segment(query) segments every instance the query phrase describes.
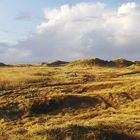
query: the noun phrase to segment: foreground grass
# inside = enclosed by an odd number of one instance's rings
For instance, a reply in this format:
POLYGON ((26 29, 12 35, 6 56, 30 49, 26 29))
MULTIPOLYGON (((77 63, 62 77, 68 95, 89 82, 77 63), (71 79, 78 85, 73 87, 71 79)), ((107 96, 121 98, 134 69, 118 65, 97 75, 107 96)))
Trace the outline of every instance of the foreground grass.
POLYGON ((38 139, 43 140, 122 140, 140 139, 140 67, 134 65, 127 67, 116 68, 116 67, 82 66, 78 65, 71 66, 71 65, 59 67, 53 67, 41 66, 17 67, 1 67, 0 70, 0 139, 15 140, 34 140, 38 139))

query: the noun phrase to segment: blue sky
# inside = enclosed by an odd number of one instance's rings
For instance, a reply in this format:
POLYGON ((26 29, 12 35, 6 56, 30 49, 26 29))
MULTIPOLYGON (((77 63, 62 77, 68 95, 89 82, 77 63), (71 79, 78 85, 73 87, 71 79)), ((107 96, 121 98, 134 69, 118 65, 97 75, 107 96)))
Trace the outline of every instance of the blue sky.
POLYGON ((35 63, 45 61, 52 61, 58 59, 70 61, 69 60, 84 58, 94 57, 98 57, 104 59, 112 59, 120 57, 127 58, 133 60, 140 59, 140 19, 140 0, 135 0, 133 1, 127 0, 60 0, 0 0, 0 62, 13 63, 35 63))
MULTIPOLYGON (((65 4, 69 4, 72 5, 76 3, 85 2, 96 2, 98 1, 96 0, 87 0, 83 1, 79 0, 1 0, 0 3, 0 42, 8 42, 13 43, 19 40, 22 40, 27 38, 34 29, 41 21, 43 18, 43 11, 46 7, 48 8, 52 8, 60 6, 65 4), (17 19, 17 17, 23 16, 25 15, 26 16, 24 20, 24 18, 17 19)), ((127 2, 127 0, 101 0, 97 2, 105 2, 108 5, 113 7, 117 7, 119 5, 124 2, 127 2)), ((139 2, 140 0, 135 0, 135 2, 139 2)))

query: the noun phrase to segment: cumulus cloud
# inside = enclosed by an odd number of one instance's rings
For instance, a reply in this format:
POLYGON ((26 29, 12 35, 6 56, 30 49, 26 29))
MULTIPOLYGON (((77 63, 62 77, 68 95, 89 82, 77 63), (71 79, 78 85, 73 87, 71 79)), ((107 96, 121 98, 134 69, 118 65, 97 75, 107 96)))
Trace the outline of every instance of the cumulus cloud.
POLYGON ((130 59, 140 59, 140 19, 140 5, 133 2, 122 4, 122 5, 113 10, 104 3, 80 3, 72 6, 64 5, 58 8, 51 9, 47 8, 44 12, 45 19, 36 27, 35 32, 31 37, 24 41, 20 42, 16 45, 9 47, 13 49, 13 51, 6 49, 4 54, 9 54, 8 59, 12 60, 13 59, 18 61, 27 62, 32 62, 47 61, 59 59, 68 60, 90 57, 99 57, 105 59, 110 59, 115 58, 122 57, 130 59), (19 55, 13 55, 18 54, 19 55))
POLYGON ((0 60, 1 62, 10 63, 21 63, 28 62, 27 59, 28 61, 28 56, 32 55, 31 54, 31 51, 29 50, 24 49, 13 46, 12 46, 9 44, 4 43, 0 43, 0 60))

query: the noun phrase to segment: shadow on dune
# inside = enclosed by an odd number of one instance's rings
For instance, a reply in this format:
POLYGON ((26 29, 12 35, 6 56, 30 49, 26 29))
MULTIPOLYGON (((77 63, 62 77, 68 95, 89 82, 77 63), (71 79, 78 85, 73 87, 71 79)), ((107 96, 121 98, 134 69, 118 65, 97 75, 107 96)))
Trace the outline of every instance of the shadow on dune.
POLYGON ((101 101, 98 98, 94 97, 82 96, 84 97, 76 96, 68 95, 70 96, 59 97, 52 99, 48 100, 48 99, 41 98, 43 99, 37 99, 33 101, 30 105, 30 113, 33 114, 41 114, 57 112, 58 113, 62 111, 63 109, 70 108, 76 108, 74 109, 79 108, 90 107, 90 106, 94 107, 101 101))
POLYGON ((71 125, 66 128, 64 129, 59 130, 61 129, 56 129, 52 130, 49 132, 48 132, 50 136, 51 136, 56 140, 137 140, 140 138, 135 137, 119 132, 118 131, 113 129, 111 131, 111 128, 108 128, 104 126, 91 127, 85 126, 71 125))

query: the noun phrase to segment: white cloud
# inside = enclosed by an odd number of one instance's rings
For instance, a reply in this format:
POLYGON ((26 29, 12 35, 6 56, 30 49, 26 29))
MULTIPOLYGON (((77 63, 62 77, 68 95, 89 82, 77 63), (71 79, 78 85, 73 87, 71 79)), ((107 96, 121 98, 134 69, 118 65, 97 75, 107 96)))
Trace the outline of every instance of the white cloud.
POLYGON ((139 6, 134 2, 130 2, 126 4, 124 4, 120 7, 118 9, 118 14, 126 14, 130 13, 135 10, 137 10, 135 9, 139 6))
POLYGON ((16 45, 12 46, 15 50, 9 53, 8 48, 6 53, 10 54, 7 60, 17 59, 17 61, 27 62, 35 62, 51 60, 59 59, 68 60, 80 58, 91 57, 98 57, 108 59, 120 57, 124 57, 130 59, 140 59, 140 12, 140 5, 133 2, 123 4, 115 10, 111 10, 111 8, 102 3, 80 3, 72 6, 64 5, 58 8, 54 9, 46 9, 44 12, 45 20, 39 25, 37 27, 34 35, 25 41, 20 42, 16 45), (19 53, 20 52, 18 56, 14 55, 17 49, 19 53))
POLYGON ((30 50, 21 49, 23 48, 14 47, 4 43, 0 43, 0 60, 1 62, 10 63, 16 63, 29 62, 27 61, 28 59, 29 56, 30 58, 31 52, 30 50))

